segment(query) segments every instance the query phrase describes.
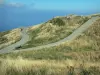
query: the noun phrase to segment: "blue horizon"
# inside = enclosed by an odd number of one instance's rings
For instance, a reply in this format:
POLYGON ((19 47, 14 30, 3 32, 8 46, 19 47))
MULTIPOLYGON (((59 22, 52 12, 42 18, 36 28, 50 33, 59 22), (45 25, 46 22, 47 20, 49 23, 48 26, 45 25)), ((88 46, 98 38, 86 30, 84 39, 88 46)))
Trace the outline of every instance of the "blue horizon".
POLYGON ((24 13, 23 12, 25 11, 21 11, 15 12, 10 10, 6 15, 8 15, 4 17, 7 19, 2 19, 2 17, 0 18, 0 22, 2 20, 1 24, 0 25, 0 31, 4 31, 9 30, 16 28, 17 28, 25 26, 33 26, 47 21, 53 18, 53 17, 60 16, 66 16, 70 14, 81 15, 88 15, 95 14, 95 12, 91 13, 83 13, 85 14, 78 12, 80 13, 75 13, 64 11, 50 11, 52 10, 46 11, 42 10, 41 12, 41 10, 37 10, 36 12, 36 10, 34 11, 30 10, 32 11, 28 11, 24 13))
POLYGON ((100 5, 100 0, 94 0, 96 1, 92 0, 48 0, 50 1, 44 0, 29 0, 31 1, 27 0, 7 0, 4 2, 0 3, 0 31, 10 30, 11 29, 23 26, 28 26, 35 25, 40 23, 45 22, 48 20, 54 18, 52 17, 61 16, 65 16, 69 14, 84 15, 88 15, 93 14, 100 13, 100 7, 99 9, 100 5))

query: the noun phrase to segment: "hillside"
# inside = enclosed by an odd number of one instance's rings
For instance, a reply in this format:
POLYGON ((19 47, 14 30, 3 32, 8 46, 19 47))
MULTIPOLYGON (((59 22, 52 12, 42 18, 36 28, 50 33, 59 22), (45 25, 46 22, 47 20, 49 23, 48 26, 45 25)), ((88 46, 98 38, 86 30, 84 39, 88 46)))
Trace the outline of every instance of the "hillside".
POLYGON ((21 47, 24 48, 28 48, 38 46, 45 45, 51 43, 56 42, 68 36, 75 30, 88 20, 89 18, 85 16, 84 18, 84 16, 70 15, 68 16, 60 17, 56 17, 46 22, 39 25, 35 28, 34 27, 34 26, 30 28, 29 29, 29 33, 28 31, 30 38, 30 39, 28 43, 27 43, 23 46, 21 47))
POLYGON ((19 28, 11 30, 10 31, 0 32, 0 48, 2 48, 12 44, 20 40, 21 38, 21 29, 17 29, 19 28))
MULTIPOLYGON (((22 56, 23 57, 27 55, 27 58, 34 58, 36 56, 37 57, 38 56, 42 58, 41 54, 42 54, 44 58, 45 54, 48 60, 50 58, 48 57, 49 55, 54 56, 55 56, 55 53, 59 53, 60 50, 60 53, 73 52, 73 51, 75 52, 79 52, 83 51, 81 52, 87 51, 91 51, 89 52, 94 51, 99 51, 100 49, 100 43, 99 45, 100 41, 99 42, 100 38, 100 31, 99 33, 100 25, 100 19, 98 20, 86 31, 74 40, 71 42, 67 42, 66 44, 66 42, 56 47, 42 49, 38 51, 31 51, 23 52, 13 53, 14 54, 13 57, 15 54, 15 58, 17 53, 17 56, 22 56), (54 55, 49 54, 49 53, 53 53, 54 55)), ((9 56, 10 54, 10 53, 8 54, 9 56)), ((12 56, 12 52, 11 54, 12 56)), ((60 58, 60 55, 59 56, 60 58)))
POLYGON ((100 40, 99 42, 100 38, 100 30, 99 32, 100 26, 100 19, 96 21, 89 29, 75 40, 69 44, 70 47, 70 44, 72 48, 78 50, 94 50, 99 51, 100 49, 100 40))
POLYGON ((34 26, 28 28, 28 33, 30 37, 30 41, 22 46, 22 48, 26 48, 27 50, 27 51, 17 51, 10 53, 4 54, 0 54, 0 74, 5 75, 100 75, 100 30, 100 19, 96 20, 87 30, 75 39, 74 40, 69 42, 65 42, 60 45, 48 48, 44 48, 39 50, 36 50, 28 51, 28 48, 32 47, 46 44, 57 41, 64 38, 68 36, 72 33, 74 32, 74 30, 78 28, 89 19, 92 17, 97 16, 99 16, 99 14, 95 14, 97 15, 81 16, 72 15, 65 17, 56 17, 44 23, 34 26), (58 20, 59 22, 56 21, 58 20), (69 18, 70 16, 70 20, 69 18))

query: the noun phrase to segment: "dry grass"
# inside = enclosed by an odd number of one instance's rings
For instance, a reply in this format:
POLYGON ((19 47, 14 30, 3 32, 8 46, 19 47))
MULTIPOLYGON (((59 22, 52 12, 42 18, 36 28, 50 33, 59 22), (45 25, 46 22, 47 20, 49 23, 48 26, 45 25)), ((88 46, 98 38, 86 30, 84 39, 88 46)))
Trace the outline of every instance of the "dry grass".
MULTIPOLYGON (((75 29, 79 27, 80 26, 82 22, 79 23, 79 21, 84 20, 82 19, 85 19, 80 16, 74 16, 76 17, 71 17, 71 18, 69 21, 68 18, 64 17, 61 17, 61 18, 65 23, 66 24, 62 26, 56 25, 53 24, 48 22, 46 23, 41 27, 40 28, 41 32, 37 34, 38 35, 34 38, 38 40, 38 39, 42 39, 49 38, 49 39, 54 38, 56 37, 57 39, 56 35, 57 36, 61 33, 62 34, 66 33, 65 35, 67 36, 67 33, 71 32, 75 29), (57 35, 57 33, 58 33, 58 34, 57 35)), ((62 35, 58 36, 61 37, 61 36, 62 35)), ((64 37, 63 34, 62 36, 64 37)), ((60 18, 60 17, 59 16, 59 18, 60 18)))
POLYGON ((100 63, 96 62, 98 63, 88 62, 79 61, 71 60, 58 61, 52 60, 53 61, 49 60, 29 60, 20 58, 16 59, 11 59, 7 58, 9 59, 1 59, 0 62, 0 75, 99 75, 100 69, 100 63))
MULTIPOLYGON (((100 75, 100 41, 100 30, 99 32, 100 26, 100 20, 99 20, 93 24, 88 30, 76 39, 73 41, 69 43, 65 43, 59 46, 50 48, 43 49, 35 51, 31 51, 21 52, 5 54, 0 55, 0 57, 3 59, 0 59, 0 75, 100 75)), ((51 25, 53 24, 47 23, 50 24, 46 26, 42 25, 40 27, 42 28, 43 32, 38 33, 35 38, 35 39, 48 37, 50 35, 54 35, 50 33, 55 33, 55 30, 60 29, 60 32, 62 27, 51 25)), ((70 20, 71 26, 68 26, 68 29, 76 27, 75 28, 80 24, 74 24, 77 26, 72 26, 74 25, 73 22, 75 20, 70 20)), ((38 26, 30 29, 30 31, 37 30, 38 26)), ((79 17, 73 16, 72 17, 73 19, 78 18, 79 20, 79 17)), ((66 19, 65 17, 64 20, 66 19)))
POLYGON ((19 56, 25 58, 25 59, 38 60, 38 59, 41 60, 49 60, 47 59, 52 60, 63 60, 70 59, 82 61, 98 62, 100 62, 100 51, 84 51, 86 50, 80 51, 75 51, 71 49, 71 48, 67 46, 68 47, 62 46, 58 46, 60 47, 48 48, 39 50, 27 51, 29 50, 26 51, 16 52, 5 54, 1 54, 0 57, 1 58, 5 59, 9 57, 15 59, 19 57, 19 56))
POLYGON ((9 40, 3 36, 7 34, 11 31, 3 31, 5 32, 0 32, 0 45, 7 42, 9 40))
MULTIPOLYGON (((29 42, 25 44, 22 48, 27 48, 37 46, 43 45, 55 42, 60 40, 68 36, 76 29, 88 20, 88 18, 80 16, 78 16, 70 17, 70 19, 66 16, 64 17, 59 17, 59 19, 63 21, 65 24, 66 25, 59 25, 61 26, 52 23, 49 21, 45 23, 35 26, 34 26, 30 28, 29 27, 30 41, 29 42)), ((53 18, 52 21, 54 20, 53 18)))
POLYGON ((39 25, 32 26, 28 28, 28 31, 32 31, 40 27, 42 24, 37 24, 39 25))
POLYGON ((64 53, 65 56, 70 56, 73 57, 71 58, 75 60, 86 61, 91 61, 97 63, 95 62, 100 62, 100 51, 85 51, 81 52, 72 52, 64 53))
POLYGON ((81 50, 100 50, 100 19, 96 21, 88 30, 76 39, 69 43, 65 43, 65 46, 69 46, 74 50, 78 50, 76 51, 81 50))
POLYGON ((21 36, 21 29, 16 28, 18 29, 14 29, 10 31, 8 31, 10 32, 2 36, 7 39, 7 41, 1 44, 0 47, 1 48, 5 47, 12 44, 13 43, 14 43, 20 40, 21 36))
POLYGON ((19 28, 15 29, 14 29, 9 32, 10 33, 3 36, 6 37, 8 39, 8 43, 10 41, 14 41, 14 42, 20 38, 21 36, 21 29, 17 29, 19 28))

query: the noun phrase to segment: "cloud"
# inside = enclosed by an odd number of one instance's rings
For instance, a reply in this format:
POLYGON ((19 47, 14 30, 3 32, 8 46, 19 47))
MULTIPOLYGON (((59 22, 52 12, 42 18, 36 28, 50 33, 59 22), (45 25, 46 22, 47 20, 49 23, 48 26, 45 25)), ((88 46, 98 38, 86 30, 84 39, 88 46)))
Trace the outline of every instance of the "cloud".
POLYGON ((22 3, 17 3, 11 2, 13 3, 9 3, 8 6, 17 7, 22 7, 26 5, 22 3))

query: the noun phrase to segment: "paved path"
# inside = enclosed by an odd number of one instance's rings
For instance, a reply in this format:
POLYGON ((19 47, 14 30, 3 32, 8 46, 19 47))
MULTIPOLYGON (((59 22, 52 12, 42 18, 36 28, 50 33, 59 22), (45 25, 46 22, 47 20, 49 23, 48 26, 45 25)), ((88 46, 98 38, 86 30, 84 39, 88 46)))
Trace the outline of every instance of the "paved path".
POLYGON ((23 38, 19 41, 7 47, 0 50, 0 54, 4 53, 8 53, 14 50, 15 48, 20 46, 24 44, 29 41, 29 37, 27 33, 26 32, 27 29, 25 28, 24 27, 21 33, 21 38, 23 38))
MULTIPOLYGON (((28 48, 28 49, 21 49, 21 50, 17 50, 15 52, 17 52, 17 51, 29 51, 29 50, 38 50, 43 48, 49 48, 49 47, 53 47, 54 46, 60 45, 61 43, 63 43, 63 42, 68 42, 71 41, 77 38, 75 38, 82 34, 83 32, 86 31, 96 20, 100 19, 100 17, 93 17, 81 26, 75 30, 71 35, 68 36, 69 36, 63 39, 63 40, 60 40, 61 41, 55 42, 55 43, 47 44, 47 45, 37 46, 38 47, 28 48)), ((9 52, 12 52, 13 50, 15 48, 17 43, 6 48, 5 48, 0 51, 0 54, 3 54, 3 53, 9 53, 9 52)), ((26 33, 23 32, 24 34, 23 34, 24 36, 22 37, 22 41, 21 42, 18 42, 18 44, 22 45, 23 44, 26 43, 26 40, 23 40, 23 39, 27 39, 28 37, 26 33), (22 43, 22 44, 19 43, 22 43), (27 36, 27 37, 26 36, 27 36), (26 37, 26 38, 25 38, 26 37), (24 42, 25 41, 25 42, 24 42)), ((28 40, 27 40, 28 41, 28 40)))

